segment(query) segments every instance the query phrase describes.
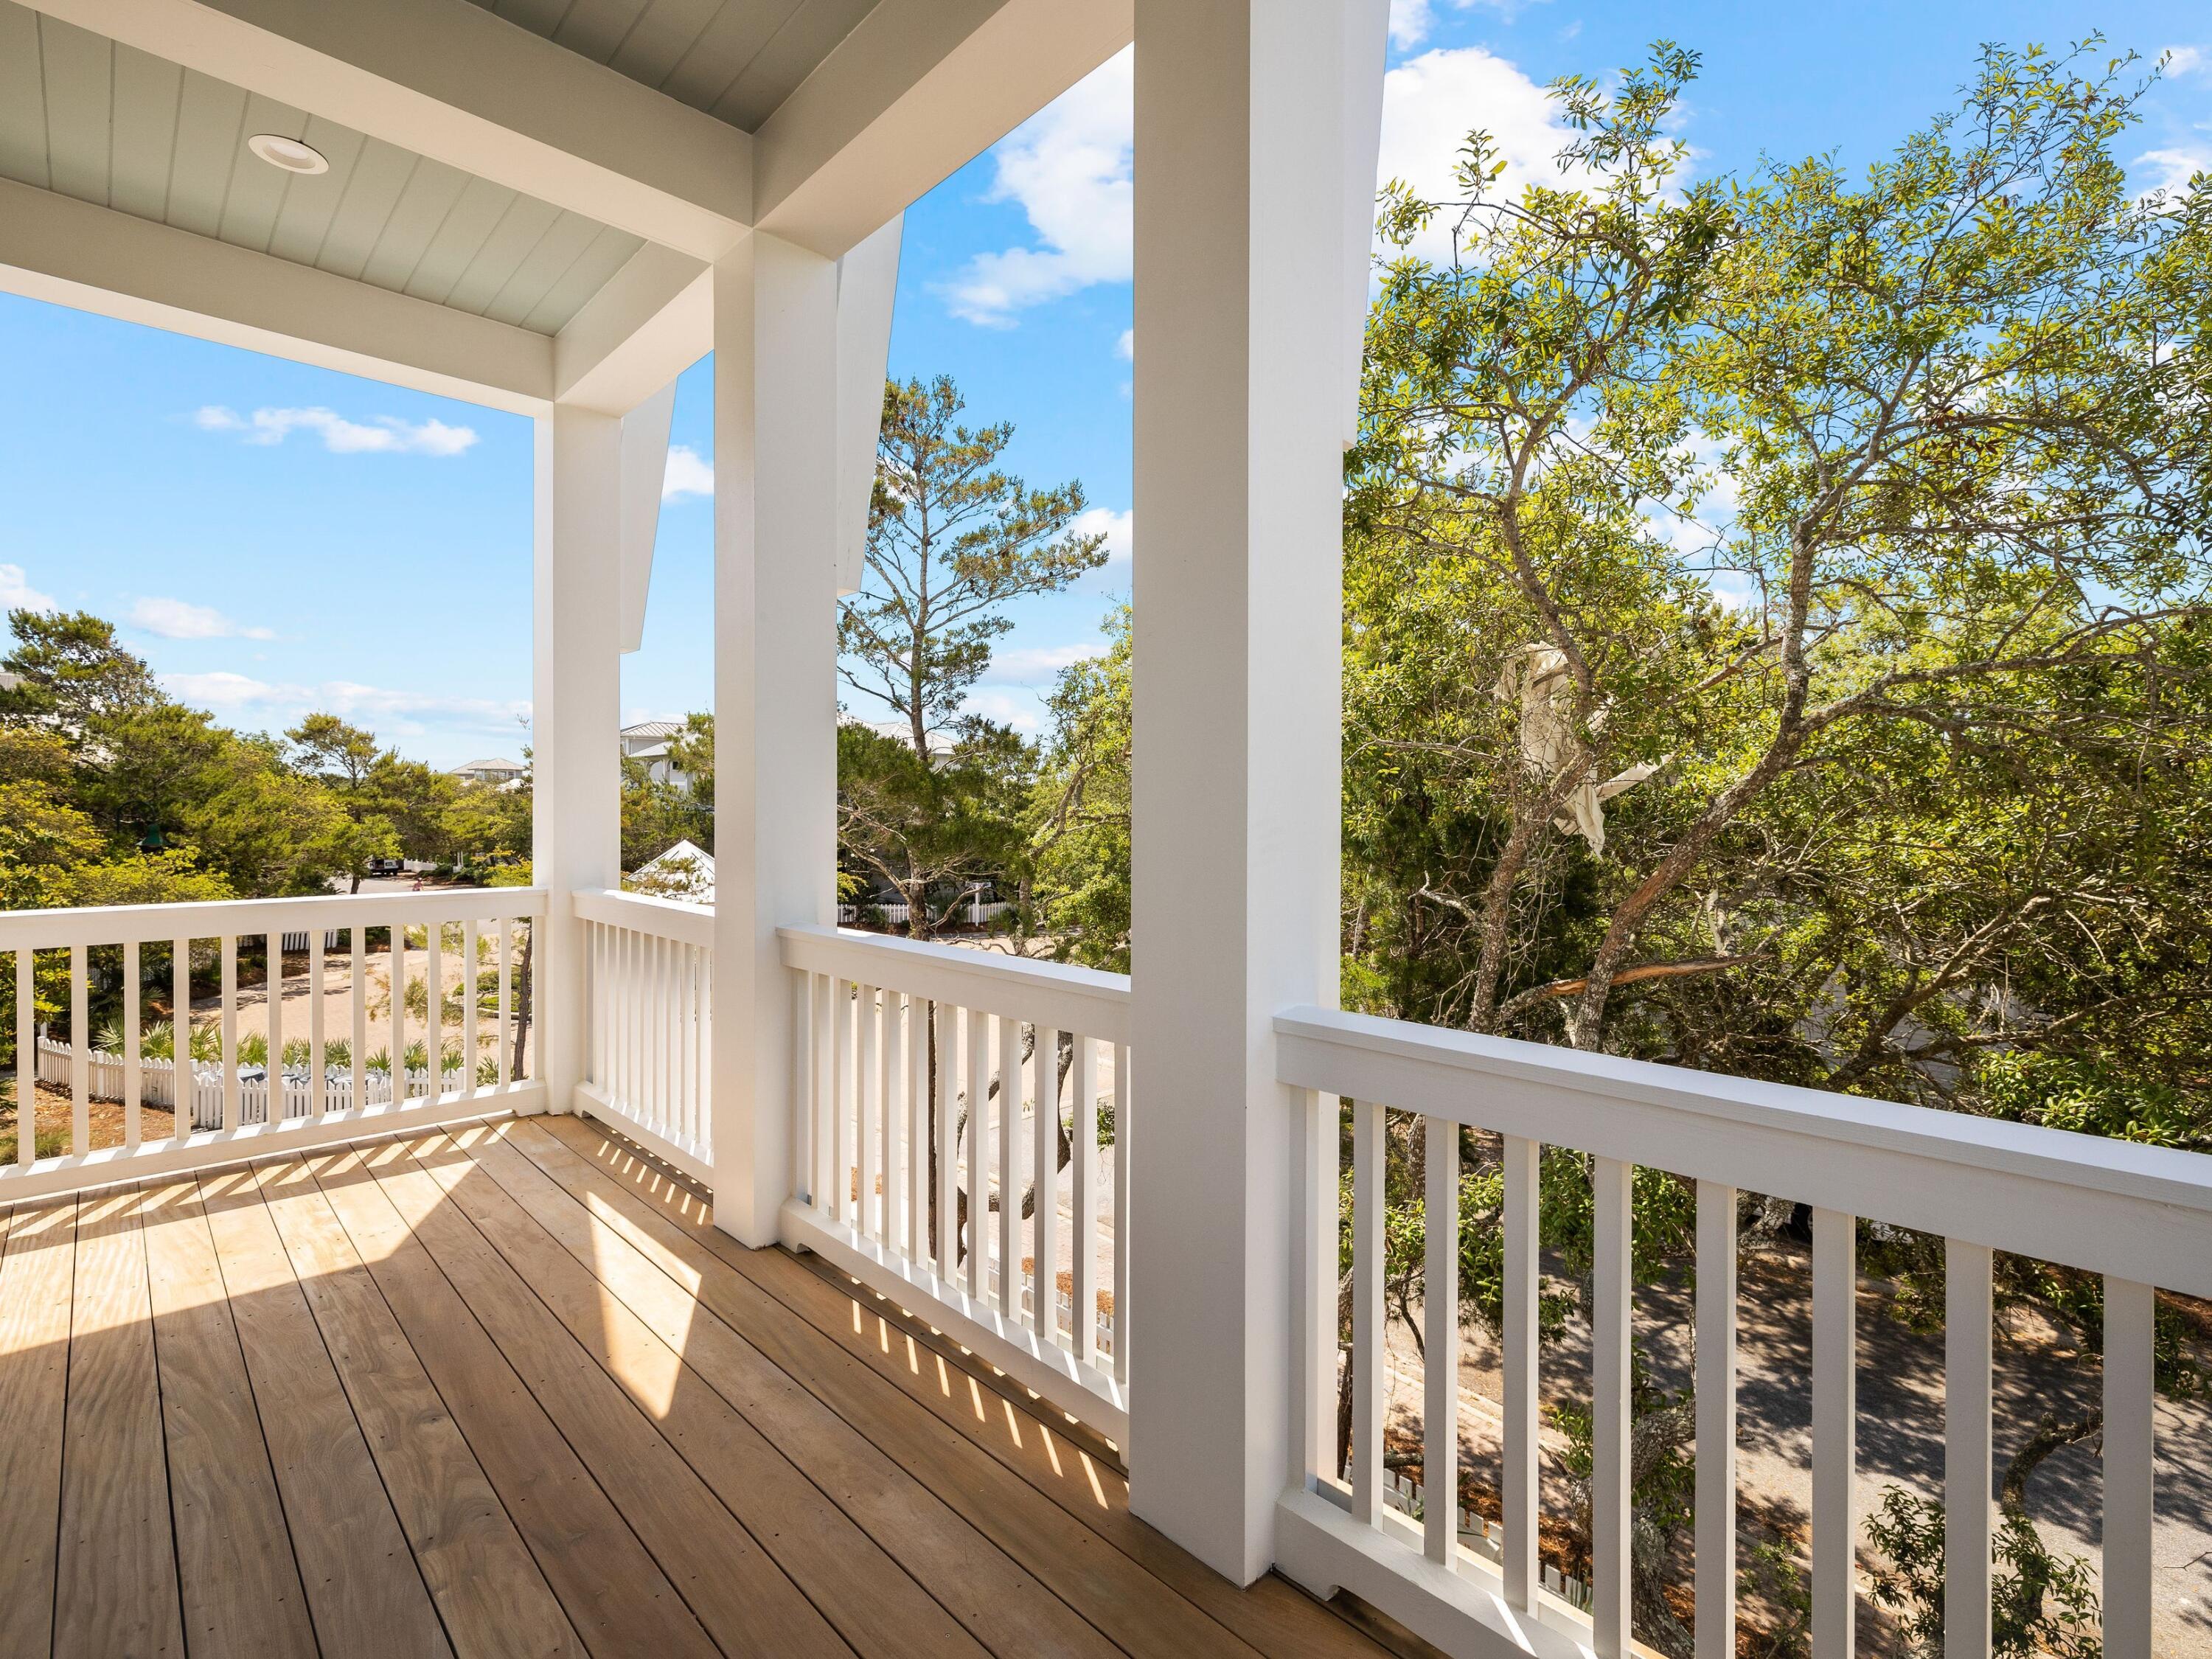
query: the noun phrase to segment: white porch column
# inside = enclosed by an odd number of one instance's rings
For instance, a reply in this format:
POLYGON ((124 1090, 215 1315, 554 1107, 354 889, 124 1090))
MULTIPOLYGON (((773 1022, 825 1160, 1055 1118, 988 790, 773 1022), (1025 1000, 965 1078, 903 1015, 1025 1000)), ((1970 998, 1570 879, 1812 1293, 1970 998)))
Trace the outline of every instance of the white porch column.
POLYGON ((836 263, 758 233, 717 264, 714 275, 716 855, 717 896, 712 1112, 715 1224, 751 1246, 774 1243, 791 1180, 793 996, 775 933, 780 925, 835 921, 836 589, 836 263))
POLYGON ((620 525, 621 422, 614 416, 558 404, 536 422, 532 758, 534 883, 550 890, 546 937, 537 946, 535 970, 543 983, 544 1025, 532 1037, 551 1109, 568 1111, 584 1073, 588 1015, 580 934, 568 897, 574 890, 619 885, 620 525))
POLYGON ((1348 61, 1362 26, 1380 35, 1384 11, 1374 0, 1136 0, 1134 506, 1141 563, 1135 582, 1131 1503, 1134 1511, 1226 1575, 1247 1583, 1268 1568, 1291 1423, 1294 1109, 1275 1075, 1272 1015, 1285 1005, 1338 1000, 1341 480, 1347 272, 1348 61))

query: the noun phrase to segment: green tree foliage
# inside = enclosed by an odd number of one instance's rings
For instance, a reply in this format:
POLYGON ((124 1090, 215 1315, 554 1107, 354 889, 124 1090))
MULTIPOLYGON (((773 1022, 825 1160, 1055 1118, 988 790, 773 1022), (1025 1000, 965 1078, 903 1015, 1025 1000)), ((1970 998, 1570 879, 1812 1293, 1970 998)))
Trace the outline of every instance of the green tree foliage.
POLYGON ((965 404, 950 377, 940 376, 927 386, 918 380, 887 384, 861 590, 840 602, 840 673, 850 687, 906 725, 916 754, 927 752, 934 732, 957 717, 968 691, 989 665, 993 644, 1012 627, 1004 608, 1024 597, 1059 591, 1106 560, 1105 536, 1073 530, 1086 503, 1079 482, 1036 490, 998 465, 1015 432, 1009 422, 973 429, 957 421, 965 404))
MULTIPOLYGON (((2118 160, 2146 81, 2095 41, 2071 52, 1987 47, 1956 102, 1858 176, 1825 156, 1765 161, 1738 177, 1691 178, 1671 124, 1697 58, 1668 43, 1607 84, 1571 76, 1551 89, 1572 137, 1559 185, 1506 191, 1496 147, 1472 134, 1450 202, 1385 194, 1388 260, 1368 332, 1361 436, 1346 467, 1344 989, 1348 1004, 1398 1017, 2179 1146, 2212 1147, 2207 1018, 2211 602, 2203 529, 2212 505, 2212 180, 2139 198, 2118 160), (1413 252, 1422 229, 1450 231, 1449 258, 1413 252)), ((1052 833, 1091 797, 1101 746, 1126 769, 1126 685, 1090 664, 1066 678, 1046 757, 1040 912, 1127 917, 1126 839, 1052 833)), ((1643 1389, 1634 1403, 1638 1468, 1634 1595, 1638 1634, 1672 1653, 1685 1639, 1656 1588, 1684 1517, 1669 1469, 1689 1427, 1683 1403, 1643 1389)), ((1589 1255, 1587 1172, 1556 1152, 1544 1162, 1547 1329, 1571 1318, 1589 1255)), ((2102 1327, 2097 1285, 2037 1263, 1999 1262, 2000 1317, 2033 1308, 2094 1364, 2102 1327)), ((1462 1304, 1495 1320, 1498 1153, 1474 1136, 1463 1146, 1462 1304)), ((1671 1176, 1640 1171, 1634 1196, 1639 1280, 1688 1272, 1690 1192, 1671 1176)), ((1390 1302, 1402 1316, 1419 1301, 1419 1146, 1387 1134, 1390 1302)), ((1891 1274, 1898 1316, 1923 1318, 1942 1279, 1922 1241, 1868 1238, 1869 1270, 1891 1274)), ((2074 1579, 2024 1522, 2007 1526, 2017 1574, 2063 1620, 2074 1579)), ((2158 1376, 2169 1394, 2198 1387, 2194 1334, 2161 1309, 2158 1376)), ((2093 1419, 2043 1425, 2008 1475, 2021 1509, 2039 1460, 2096 1431, 2093 1419)), ((1928 1581, 1925 1530, 1899 1532, 1899 1595, 1928 1581)), ((1785 1625, 1798 1601, 1776 1547, 1760 1595, 1785 1625)), ((1789 1217, 1747 1199, 1739 1230, 1771 1231, 1789 1217)))
POLYGON ((1034 921, 1058 958, 1115 971, 1129 970, 1131 834, 1130 796, 1132 637, 1130 611, 1124 606, 1108 619, 1109 644, 1105 653, 1078 661, 1062 672, 1048 701, 1053 722, 1030 807, 1030 848, 1036 868, 1034 921))

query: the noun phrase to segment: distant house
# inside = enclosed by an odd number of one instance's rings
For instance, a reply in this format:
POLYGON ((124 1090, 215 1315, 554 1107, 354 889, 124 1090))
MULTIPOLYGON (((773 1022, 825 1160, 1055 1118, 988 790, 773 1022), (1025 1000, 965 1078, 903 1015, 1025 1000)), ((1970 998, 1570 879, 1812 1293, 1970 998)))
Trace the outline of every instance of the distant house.
POLYGON ((672 763, 671 744, 685 729, 680 721, 655 720, 641 722, 623 728, 619 735, 623 758, 644 762, 652 781, 681 787, 690 783, 689 776, 672 763))
POLYGON ((514 782, 522 777, 525 769, 520 763, 509 759, 495 757, 473 760, 453 769, 450 775, 463 781, 502 786, 514 782))
POLYGON ((624 878, 624 885, 629 890, 712 907, 715 899, 715 863, 714 856, 687 839, 683 839, 624 878))

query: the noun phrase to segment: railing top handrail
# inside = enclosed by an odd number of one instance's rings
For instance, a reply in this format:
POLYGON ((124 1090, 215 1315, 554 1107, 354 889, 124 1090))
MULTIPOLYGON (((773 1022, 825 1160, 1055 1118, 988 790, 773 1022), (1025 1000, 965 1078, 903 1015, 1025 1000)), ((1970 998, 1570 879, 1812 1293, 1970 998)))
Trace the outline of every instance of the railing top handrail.
POLYGON ((1067 964, 853 929, 809 924, 779 927, 784 961, 788 967, 877 985, 1006 1017, 1049 1024, 1112 1042, 1128 1042, 1129 976, 1067 964))
POLYGON ((1281 1081, 1694 1176, 2201 1294, 2212 1294, 2212 1155, 1316 1007, 1296 1007, 1276 1015, 1281 1081))
POLYGON ((431 919, 463 920, 533 914, 544 910, 550 894, 545 888, 434 888, 419 892, 341 894, 0 912, 0 950, 63 948, 77 945, 100 945, 315 930, 345 926, 356 920, 367 927, 431 919))
POLYGON ((667 938, 685 945, 709 950, 713 947, 715 913, 713 908, 656 896, 611 889, 576 890, 571 897, 575 913, 581 919, 667 938))

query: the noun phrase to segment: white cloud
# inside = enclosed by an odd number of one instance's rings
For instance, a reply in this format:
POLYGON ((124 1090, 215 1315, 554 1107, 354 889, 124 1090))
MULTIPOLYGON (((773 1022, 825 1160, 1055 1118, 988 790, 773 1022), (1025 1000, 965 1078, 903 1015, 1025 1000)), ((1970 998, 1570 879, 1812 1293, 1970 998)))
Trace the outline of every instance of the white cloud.
POLYGON ((1012 327, 1019 311, 1099 283, 1130 281, 1133 272, 1132 102, 1133 85, 1132 49, 1124 49, 1001 142, 993 151, 996 178, 985 200, 1018 204, 1035 234, 1035 244, 976 255, 956 279, 938 289, 955 315, 985 326, 1012 327))
POLYGON ((2154 149, 2138 157, 2135 165, 2139 168, 2148 167, 2154 175, 2145 188, 2145 193, 2160 191, 2176 193, 2185 191, 2193 175, 2201 172, 2212 172, 2212 146, 2191 146, 2154 149))
POLYGON ((1085 509, 1070 526, 1072 534, 1085 536, 1103 533, 1107 537, 1106 545, 1109 563, 1127 563, 1133 554, 1133 515, 1132 510, 1115 511, 1097 506, 1085 509))
POLYGON ((691 497, 711 497, 714 492, 714 471, 712 463, 689 445, 672 445, 668 452, 662 494, 664 502, 691 497))
POLYGON ((181 702, 227 714, 253 713, 276 723, 313 710, 325 710, 378 725, 380 737, 416 735, 434 726, 509 732, 530 718, 531 704, 526 700, 507 701, 441 696, 411 690, 396 690, 345 681, 327 681, 313 686, 264 681, 232 672, 218 671, 202 673, 167 673, 158 676, 161 686, 181 702))
POLYGON ((1070 527, 1071 533, 1080 535, 1105 534, 1108 563, 1088 574, 1083 586, 1097 592, 1126 592, 1130 584, 1133 544, 1133 517, 1132 510, 1115 511, 1094 506, 1078 516, 1070 527))
POLYGON ((1389 25, 1392 45, 1405 48, 1415 46, 1426 39, 1434 21, 1431 0, 1391 0, 1389 25))
POLYGON ((0 563, 0 609, 50 611, 58 608, 52 597, 30 586, 23 567, 11 563, 0 563))
MULTIPOLYGON (((1558 185, 1566 177, 1556 158, 1574 137, 1557 118, 1556 109, 1543 88, 1509 61, 1478 46, 1428 52, 1390 71, 1386 77, 1378 174, 1380 181, 1403 180, 1420 199, 1448 202, 1463 196, 1452 171, 1469 131, 1479 127, 1489 132, 1506 172, 1491 189, 1508 196, 1530 183, 1558 185)), ((1413 244, 1414 252, 1436 260, 1450 257, 1452 228, 1449 213, 1438 215, 1413 244)))
POLYGON ((1035 735, 1043 728, 1043 712, 1034 693, 1014 690, 1003 690, 980 685, 971 690, 966 698, 964 710, 1006 725, 1025 735, 1035 735))
POLYGON ((1133 362, 1133 328, 1123 331, 1117 342, 1116 355, 1125 361, 1133 362))
POLYGON ((2161 54, 2164 73, 2169 79, 2205 72, 2212 64, 2203 47, 2189 45, 2178 45, 2165 47, 2161 54))
POLYGON ((240 638, 267 640, 276 637, 267 628, 242 626, 213 608, 172 598, 149 597, 138 599, 126 618, 131 625, 162 638, 180 641, 240 638))
POLYGON ((988 674, 990 682, 1018 685, 1032 685, 1055 678, 1060 672, 1074 663, 1098 653, 1098 647, 1096 641, 1050 647, 1015 647, 994 652, 988 674))
POLYGON ((479 441, 473 428, 451 425, 434 418, 415 423, 396 416, 378 416, 367 424, 353 422, 325 407, 256 409, 249 417, 221 405, 206 405, 195 411, 194 421, 203 430, 240 433, 246 442, 264 446, 279 445, 295 429, 318 434, 325 449, 336 453, 398 453, 447 457, 459 455, 479 441))

